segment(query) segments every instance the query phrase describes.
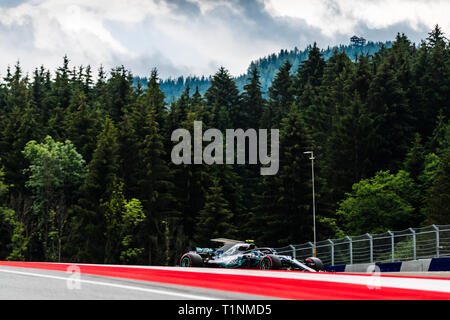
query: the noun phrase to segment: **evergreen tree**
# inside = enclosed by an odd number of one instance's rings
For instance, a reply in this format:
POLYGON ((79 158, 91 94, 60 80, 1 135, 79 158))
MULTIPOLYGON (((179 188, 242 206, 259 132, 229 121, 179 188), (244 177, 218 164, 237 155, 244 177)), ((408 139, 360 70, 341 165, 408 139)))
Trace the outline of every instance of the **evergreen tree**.
POLYGON ((281 124, 281 120, 288 111, 294 99, 293 77, 290 74, 292 65, 287 59, 275 77, 271 86, 268 91, 268 104, 263 113, 262 124, 264 128, 274 128, 281 124))
POLYGON ((411 123, 412 125, 410 109, 408 107, 408 98, 396 74, 396 70, 392 69, 392 62, 388 59, 381 64, 371 84, 368 95, 368 107, 370 115, 374 122, 375 136, 371 146, 372 150, 370 157, 375 166, 372 170, 373 173, 377 169, 397 169, 400 167, 408 148, 409 142, 412 136, 411 123))
POLYGON ((348 108, 351 101, 351 96, 353 93, 350 88, 353 77, 353 70, 351 62, 347 55, 336 51, 326 64, 322 81, 323 85, 313 87, 310 83, 306 83, 304 90, 298 105, 304 113, 306 124, 310 129, 312 136, 318 147, 318 151, 326 145, 329 136, 329 133, 332 128, 334 119, 337 119, 345 113, 343 108, 348 108))
POLYGON ((92 110, 87 104, 85 93, 76 90, 73 95, 69 109, 73 111, 67 115, 66 119, 67 137, 72 141, 87 163, 90 162, 97 143, 96 138, 100 132, 98 131, 101 129, 100 122, 102 118, 100 114, 99 110, 92 110))
POLYGON ((166 115, 167 113, 165 100, 165 96, 161 89, 160 89, 158 73, 156 69, 152 69, 151 76, 147 83, 147 87, 146 94, 144 98, 146 102, 150 108, 149 110, 154 113, 155 120, 160 126, 160 130, 164 129, 166 115))
POLYGON ((126 113, 122 118, 122 120, 119 125, 118 137, 120 158, 120 172, 119 177, 124 183, 123 190, 125 197, 131 197, 137 194, 137 182, 139 173, 136 169, 136 165, 138 162, 138 141, 139 137, 137 135, 133 125, 133 114, 126 113))
MULTIPOLYGON (((196 218, 199 212, 204 207, 205 197, 209 187, 210 181, 210 171, 208 167, 203 165, 174 165, 171 161, 170 168, 173 174, 174 188, 173 192, 177 204, 176 208, 180 213, 180 219, 179 223, 181 228, 180 233, 183 233, 185 237, 182 242, 183 246, 194 245, 194 237, 196 233, 196 218)), ((194 121, 199 121, 208 122, 208 113, 205 109, 205 105, 196 105, 187 115, 186 121, 181 122, 180 127, 188 129, 192 138, 194 121)), ((191 159, 193 156, 193 152, 191 149, 191 159)), ((181 239, 184 236, 180 235, 181 239)))
POLYGON ((11 111, 15 107, 19 108, 24 109, 28 106, 30 106, 31 100, 30 94, 28 88, 29 84, 29 80, 27 76, 25 77, 23 76, 21 67, 19 62, 16 63, 14 73, 10 74, 8 69, 8 74, 6 78, 6 85, 9 90, 8 91, 6 103, 6 110, 11 111))
POLYGON ((231 223, 233 213, 228 208, 228 204, 223 195, 222 189, 217 179, 213 179, 211 187, 209 187, 206 196, 204 208, 199 213, 197 220, 196 235, 196 242, 205 246, 209 245, 209 239, 217 237, 224 237, 233 238, 236 228, 231 223))
POLYGON ((422 139, 418 132, 415 136, 414 142, 412 146, 407 154, 403 167, 409 174, 412 179, 416 182, 419 176, 424 170, 425 158, 425 152, 424 148, 422 144, 422 139))
POLYGON ((260 76, 258 71, 255 67, 251 72, 248 81, 249 81, 244 87, 244 91, 242 95, 242 110, 237 128, 251 128, 256 129, 261 128, 260 124, 261 120, 261 116, 263 111, 265 102, 262 95, 261 89, 260 76))
POLYGON ((324 71, 325 65, 325 61, 323 58, 319 48, 317 46, 315 42, 308 55, 308 59, 304 61, 299 65, 294 83, 296 95, 299 102, 302 103, 303 96, 308 85, 313 89, 318 87, 321 83, 324 71))
POLYGON ((55 107, 57 107, 63 110, 67 109, 70 103, 71 95, 71 90, 70 77, 72 73, 69 69, 69 60, 67 56, 64 56, 63 61, 63 65, 57 69, 55 81, 54 80, 53 94, 56 103, 55 107))
POLYGON ((0 142, 0 153, 2 156, 2 161, 5 171, 5 181, 8 185, 12 185, 9 192, 23 192, 26 178, 23 174, 23 170, 29 165, 23 156, 22 151, 29 140, 40 140, 42 136, 42 132, 39 123, 39 117, 33 107, 25 107, 23 110, 16 106, 11 111, 3 120, 2 126, 3 126, 0 142))
MULTIPOLYGON (((164 236, 161 225, 163 221, 168 221, 172 224, 177 218, 178 213, 174 208, 174 198, 172 193, 173 185, 172 175, 165 159, 164 138, 161 134, 161 130, 159 124, 156 120, 156 109, 152 108, 149 113, 136 111, 134 121, 134 129, 137 136, 137 178, 136 189, 138 197, 142 202, 147 217, 144 224, 145 233, 143 235, 144 239, 145 253, 148 258, 147 264, 159 263, 163 263, 169 258, 162 256, 161 249, 166 241, 160 239, 164 236), (138 130, 137 123, 141 125, 138 130)), ((149 108, 141 105, 140 110, 145 110, 149 108)))
POLYGON ((199 91, 199 89, 198 84, 195 89, 195 91, 193 95, 192 96, 192 105, 201 105, 203 102, 203 98, 199 91))
POLYGON ((329 188, 327 191, 332 198, 332 203, 337 203, 346 193, 350 191, 353 184, 368 176, 373 165, 370 161, 369 150, 373 132, 372 125, 372 120, 367 110, 367 104, 363 103, 357 91, 355 92, 349 106, 345 107, 343 113, 340 117, 336 117, 331 128, 324 156, 325 160, 325 174, 329 188))
MULTIPOLYGON (((107 113, 116 125, 121 119, 132 97, 133 90, 132 87, 132 77, 131 73, 122 66, 115 68, 111 71, 111 75, 106 84, 106 94, 105 98, 107 103, 107 113)), ((102 90, 103 82, 102 84, 102 79, 99 79, 97 85, 97 90, 102 90)), ((101 68, 100 72, 103 72, 101 68)))
POLYGON ((98 204, 98 201, 105 199, 109 199, 113 189, 113 185, 117 178, 119 167, 119 146, 117 141, 118 137, 117 129, 115 127, 111 119, 107 118, 104 123, 102 130, 97 138, 97 144, 92 157, 92 161, 88 165, 88 171, 89 171, 84 188, 86 193, 93 201, 95 208, 98 204))
POLYGON ((443 154, 440 167, 439 167, 436 178, 429 191, 426 202, 425 212, 427 216, 426 220, 428 224, 432 223, 441 225, 450 224, 450 194, 448 190, 450 190, 450 147, 443 154))
POLYGON ((239 122, 240 108, 240 98, 239 91, 234 81, 227 70, 222 66, 217 73, 216 73, 211 81, 211 85, 205 93, 205 98, 208 106, 211 110, 214 117, 212 126, 221 130, 224 130, 228 128, 234 128, 235 124, 239 122))
POLYGON ((280 141, 279 170, 277 175, 264 177, 264 191, 260 211, 264 216, 263 224, 257 227, 260 232, 261 241, 273 246, 283 246, 292 243, 299 243, 307 241, 311 241, 313 233, 312 226, 312 206, 311 165, 304 153, 313 149, 313 144, 301 115, 296 108, 292 107, 290 111, 283 120, 280 132, 280 141))
POLYGON ((106 227, 104 216, 104 212, 101 208, 101 204, 111 199, 115 184, 118 180, 119 166, 119 156, 118 133, 111 119, 107 118, 100 133, 97 138, 97 145, 90 162, 87 167, 88 171, 85 181, 81 189, 82 193, 77 210, 81 222, 75 224, 75 228, 81 229, 82 239, 77 239, 80 246, 78 255, 83 259, 100 263, 104 263, 104 247, 106 227))
POLYGON ((418 131, 423 137, 427 137, 431 135, 433 131, 435 121, 440 111, 444 110, 444 115, 448 118, 450 114, 448 113, 450 100, 448 83, 450 78, 450 56, 447 48, 448 42, 444 36, 438 25, 430 34, 426 41, 422 42, 417 54, 413 72, 415 81, 415 87, 417 88, 416 101, 413 111, 417 120, 416 124, 419 130, 418 131))

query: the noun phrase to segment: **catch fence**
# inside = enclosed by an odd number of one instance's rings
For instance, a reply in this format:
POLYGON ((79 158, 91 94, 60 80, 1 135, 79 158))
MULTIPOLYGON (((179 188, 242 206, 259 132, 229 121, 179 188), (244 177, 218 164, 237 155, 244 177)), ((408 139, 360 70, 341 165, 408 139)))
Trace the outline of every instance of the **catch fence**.
POLYGON ((400 231, 389 231, 379 234, 368 234, 350 237, 350 236, 338 239, 329 239, 317 242, 315 247, 312 242, 296 245, 290 245, 286 247, 276 248, 277 254, 288 255, 300 260, 314 255, 314 246, 316 249, 316 256, 321 259, 326 266, 349 264, 383 262, 391 262, 444 257, 450 257, 450 225, 434 225, 420 228, 411 228, 400 231))

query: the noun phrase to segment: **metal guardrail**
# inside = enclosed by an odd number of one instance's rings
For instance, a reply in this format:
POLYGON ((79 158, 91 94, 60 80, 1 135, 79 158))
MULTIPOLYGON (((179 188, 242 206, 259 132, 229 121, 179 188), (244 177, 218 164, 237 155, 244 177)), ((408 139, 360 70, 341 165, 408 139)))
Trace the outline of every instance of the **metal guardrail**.
MULTIPOLYGON (((334 265, 364 263, 385 262, 391 262, 431 258, 450 257, 450 225, 433 225, 428 227, 416 228, 411 228, 400 231, 390 231, 380 234, 368 234, 337 239, 329 239, 322 241, 316 242, 316 255, 328 266, 334 265)), ((289 255, 301 260, 314 255, 314 245, 311 241, 307 243, 298 245, 292 245, 275 249, 280 254, 289 255)))

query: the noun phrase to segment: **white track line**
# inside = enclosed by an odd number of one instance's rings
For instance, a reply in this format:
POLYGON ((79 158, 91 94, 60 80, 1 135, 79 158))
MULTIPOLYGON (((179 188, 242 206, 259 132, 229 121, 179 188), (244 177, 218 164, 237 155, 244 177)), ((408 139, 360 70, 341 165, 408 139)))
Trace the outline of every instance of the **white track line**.
POLYGON ((164 290, 143 288, 141 287, 122 285, 104 282, 79 279, 75 280, 71 278, 40 274, 34 273, 24 272, 9 270, 1 270, 0 268, 0 272, 30 276, 52 279, 58 280, 69 281, 77 281, 88 284, 96 285, 113 287, 122 289, 138 291, 159 294, 172 296, 198 300, 217 300, 217 299, 205 296, 196 295, 181 293, 173 292, 164 290))

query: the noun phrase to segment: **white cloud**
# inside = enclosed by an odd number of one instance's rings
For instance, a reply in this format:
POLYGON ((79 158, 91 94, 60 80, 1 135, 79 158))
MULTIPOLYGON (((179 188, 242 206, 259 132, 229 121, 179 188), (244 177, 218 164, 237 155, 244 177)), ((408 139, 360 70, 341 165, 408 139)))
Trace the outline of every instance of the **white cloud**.
POLYGON ((359 22, 365 22, 369 28, 377 29, 386 28, 394 24, 406 22, 415 30, 419 30, 421 24, 426 26, 430 29, 439 24, 445 31, 450 32, 450 19, 447 18, 450 11, 450 1, 442 0, 360 0, 356 1, 346 0, 269 0, 268 7, 272 9, 273 14, 277 16, 287 16, 305 19, 309 24, 318 28, 326 35, 331 36, 337 33, 349 33, 354 32, 357 28, 359 22))
POLYGON ((26 70, 30 71, 42 64, 53 70, 61 63, 63 54, 69 55, 73 65, 90 64, 95 68, 102 64, 108 68, 121 64, 129 66, 135 74, 147 75, 152 67, 158 67, 162 76, 185 74, 211 74, 222 64, 236 75, 245 72, 250 61, 283 48, 302 47, 315 41, 324 46, 347 41, 349 35, 356 32, 387 33, 391 40, 397 32, 388 28, 397 28, 397 24, 407 25, 409 29, 421 34, 425 25, 429 30, 437 23, 443 26, 445 31, 450 31, 450 23, 445 12, 450 12, 450 1, 386 0, 339 1, 334 0, 108 0, 23 0, 17 5, 0 5, 0 70, 4 70, 7 64, 13 64, 19 59, 26 70))
POLYGON ((22 41, 29 41, 29 47, 25 50, 4 42, 0 45, 0 57, 3 62, 7 60, 10 64, 20 59, 25 68, 29 70, 42 63, 53 69, 60 63, 63 55, 67 54, 74 64, 90 64, 98 66, 102 63, 112 68, 119 59, 126 61, 138 58, 140 53, 122 45, 121 40, 116 38, 105 25, 105 21, 114 21, 127 24, 136 24, 143 20, 150 14, 168 13, 163 4, 157 6, 151 2, 138 0, 126 1, 110 1, 98 0, 94 1, 80 0, 48 0, 44 1, 30 1, 16 7, 6 8, 0 8, 0 24, 6 27, 13 32, 27 27, 30 33, 27 38, 22 41), (28 51, 31 47, 33 52, 28 51))

